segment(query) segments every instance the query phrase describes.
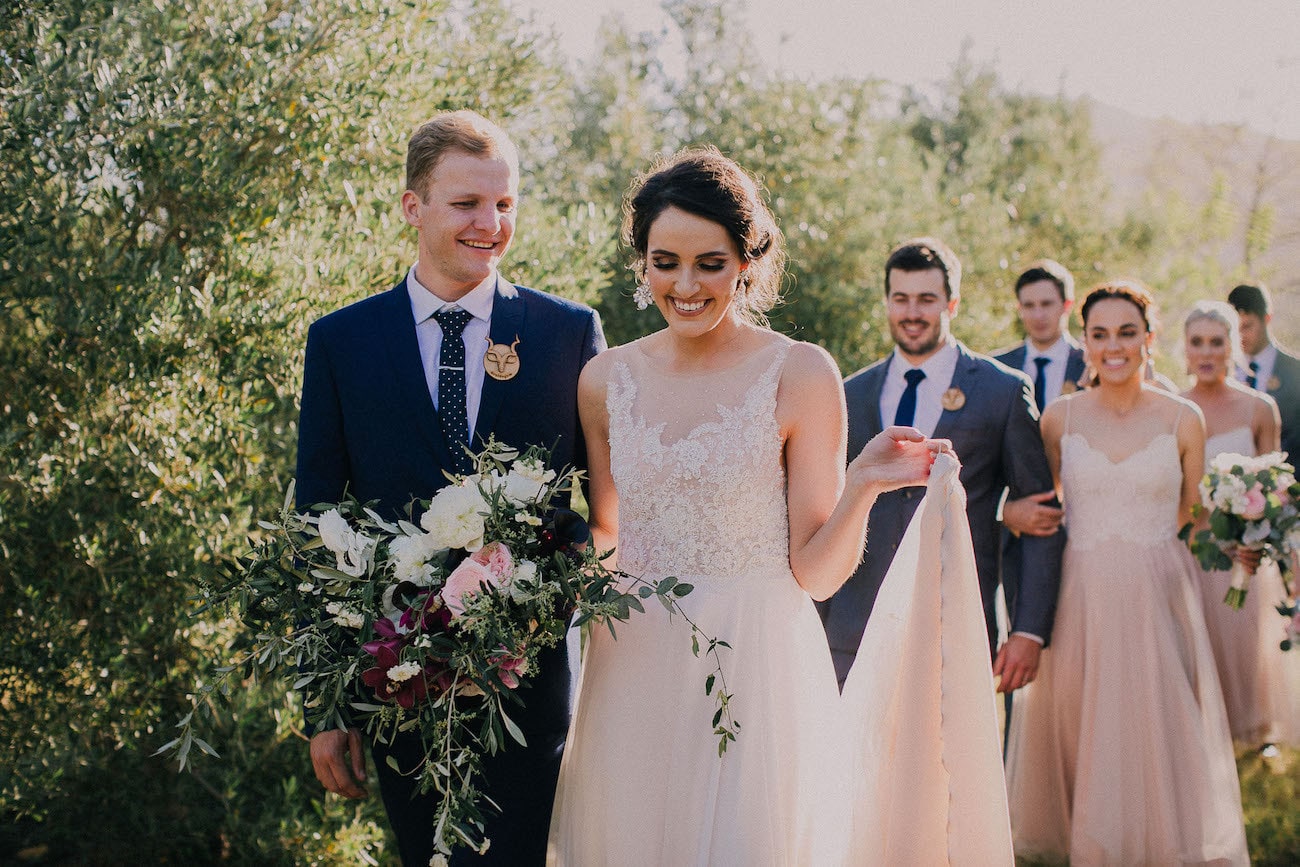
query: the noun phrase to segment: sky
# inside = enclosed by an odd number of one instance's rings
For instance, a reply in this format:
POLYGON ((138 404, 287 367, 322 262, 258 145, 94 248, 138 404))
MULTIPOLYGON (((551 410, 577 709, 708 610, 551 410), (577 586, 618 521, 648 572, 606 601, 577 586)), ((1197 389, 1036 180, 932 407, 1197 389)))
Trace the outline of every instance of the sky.
MULTIPOLYGON (((966 44, 972 61, 992 63, 1005 85, 1032 93, 1083 95, 1148 118, 1167 117, 1186 122, 1244 122, 1264 133, 1300 141, 1300 0, 947 0, 747 0, 745 19, 761 60, 776 69, 805 78, 845 74, 923 86, 944 78, 966 44)), ((599 22, 608 15, 620 15, 631 30, 659 30, 666 22, 657 0, 512 0, 521 11, 534 11, 537 23, 555 30, 563 50, 578 63, 594 58, 599 22)))

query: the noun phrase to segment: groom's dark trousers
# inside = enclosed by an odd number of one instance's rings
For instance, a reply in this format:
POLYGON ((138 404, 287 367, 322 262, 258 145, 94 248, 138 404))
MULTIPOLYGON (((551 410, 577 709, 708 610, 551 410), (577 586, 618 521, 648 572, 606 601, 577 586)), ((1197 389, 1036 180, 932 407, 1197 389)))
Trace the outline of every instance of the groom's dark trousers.
MULTIPOLYGON (((445 442, 422 366, 409 293, 405 282, 324 317, 311 326, 307 341, 299 431, 297 502, 300 508, 339 501, 346 491, 364 502, 377 499, 381 515, 401 515, 413 498, 426 499, 448 482, 442 471, 453 468, 453 444, 445 442)), ((535 444, 551 449, 553 466, 586 465, 575 392, 582 366, 606 345, 599 320, 592 309, 498 279, 490 322, 491 342, 515 346, 520 361, 517 376, 506 381, 485 376, 474 435, 479 446, 489 435, 519 449, 535 444)), ((545 653, 531 686, 522 693, 527 708, 511 715, 525 733, 527 749, 514 744, 488 761, 485 791, 503 812, 489 812, 486 835, 492 842, 484 858, 459 850, 451 863, 483 865, 543 865, 553 797, 569 718, 571 680, 566 646, 545 653)), ((377 746, 372 752, 382 794, 405 866, 425 867, 432 856, 435 797, 416 795, 414 777, 393 772, 386 762, 387 749, 377 746)), ((411 772, 420 755, 419 735, 411 735, 391 748, 403 771, 411 772)), ((483 351, 469 351, 466 364, 482 364, 483 351)))
MULTIPOLYGON (((991 653, 996 650, 995 592, 998 584, 1001 529, 996 512, 1004 489, 1011 499, 1052 489, 1053 482, 1040 436, 1031 383, 1025 375, 957 344, 958 362, 948 387, 953 398, 942 412, 932 436, 949 439, 961 463, 960 479, 967 494, 967 508, 991 653)), ((841 686, 853 662, 874 602, 907 527, 926 491, 918 486, 880 495, 870 513, 864 561, 836 595, 818 605, 841 686)), ((1064 536, 1059 532, 1051 537, 1025 537, 1017 586, 1004 586, 1012 630, 1049 640, 1055 611, 1064 536)), ((855 458, 867 442, 884 429, 880 409, 881 393, 892 355, 847 378, 845 385, 848 419, 848 458, 855 458)))

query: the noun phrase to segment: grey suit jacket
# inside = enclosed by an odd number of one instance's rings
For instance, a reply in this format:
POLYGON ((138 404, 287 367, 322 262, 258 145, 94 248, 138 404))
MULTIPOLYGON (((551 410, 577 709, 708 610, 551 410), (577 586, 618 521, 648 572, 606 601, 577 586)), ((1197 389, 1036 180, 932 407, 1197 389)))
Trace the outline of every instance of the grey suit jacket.
POLYGON ((1264 385, 1277 385, 1269 388, 1267 393, 1278 403, 1281 419, 1281 448, 1288 453, 1290 462, 1295 465, 1300 459, 1300 358, 1285 352, 1279 347, 1273 370, 1272 379, 1264 385))
MULTIPOLYGON (((1012 498, 1051 489, 1052 479, 1042 444, 1030 381, 1021 371, 1011 369, 958 343, 959 358, 951 384, 966 396, 961 409, 943 411, 933 436, 950 439, 962 464, 960 478, 967 492, 967 508, 991 647, 996 638, 995 590, 999 580, 1001 529, 996 514, 1004 488, 1012 498)), ((881 495, 871 511, 864 561, 837 594, 819 606, 841 684, 852 663, 877 594, 900 541, 925 491, 917 486, 881 495)), ((1064 537, 1058 535, 1024 539, 1025 571, 1019 586, 1007 599, 1013 631, 1025 631, 1049 640, 1055 609, 1064 537)), ((883 429, 878 401, 893 354, 846 379, 849 458, 855 457, 867 442, 883 429)))
MULTIPOLYGON (((1067 333, 1065 337, 1070 349, 1066 364, 1065 382, 1078 384, 1079 380, 1084 376, 1086 365, 1082 347, 1067 333)), ((990 354, 994 359, 1006 365, 1014 370, 1023 371, 1027 352, 1026 342, 1022 341, 1012 346, 990 354)))

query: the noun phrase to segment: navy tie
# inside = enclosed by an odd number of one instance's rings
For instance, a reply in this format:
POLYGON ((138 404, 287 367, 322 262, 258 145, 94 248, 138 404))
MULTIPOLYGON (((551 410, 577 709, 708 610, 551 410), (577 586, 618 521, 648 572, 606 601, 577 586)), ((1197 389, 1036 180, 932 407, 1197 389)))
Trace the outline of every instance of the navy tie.
POLYGON ((1038 409, 1041 413, 1045 406, 1046 383, 1045 370, 1046 366, 1050 363, 1051 359, 1047 357, 1040 356, 1033 359, 1037 369, 1034 385, 1035 391, 1035 398, 1038 409))
POLYGON ((465 351, 462 335, 467 323, 474 317, 469 312, 455 307, 445 307, 433 314, 443 332, 439 355, 439 364, 437 384, 438 396, 438 414, 442 433, 453 458, 453 470, 467 474, 473 470, 472 461, 464 449, 469 442, 469 434, 466 395, 465 351))
POLYGON ((1250 374, 1246 381, 1250 388, 1254 389, 1257 388, 1258 371, 1260 366, 1257 361, 1252 360, 1249 363, 1250 374))
POLYGON ((914 424, 917 399, 917 392, 919 384, 927 376, 922 369, 910 369, 903 374, 907 385, 900 399, 894 420, 894 425, 905 426, 910 426, 914 424))

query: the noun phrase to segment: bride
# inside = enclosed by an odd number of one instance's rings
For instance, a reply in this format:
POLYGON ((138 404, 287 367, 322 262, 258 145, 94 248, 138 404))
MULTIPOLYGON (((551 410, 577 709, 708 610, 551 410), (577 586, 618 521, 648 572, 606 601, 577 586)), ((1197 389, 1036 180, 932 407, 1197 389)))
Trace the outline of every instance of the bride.
POLYGON ((599 549, 616 548, 617 568, 653 581, 670 576, 694 586, 682 608, 707 633, 727 641, 716 662, 705 650, 692 654, 690 626, 658 608, 618 628, 617 642, 604 630, 591 635, 551 826, 551 862, 558 864, 819 864, 831 838, 815 825, 844 793, 825 790, 838 742, 838 692, 828 649, 812 600, 829 597, 849 575, 862 552, 868 513, 877 495, 895 487, 924 484, 935 456, 945 447, 910 428, 891 428, 875 439, 846 467, 845 409, 838 369, 825 351, 769 331, 763 316, 777 298, 783 263, 782 237, 752 177, 712 148, 683 151, 641 181, 631 198, 623 232, 638 258, 637 302, 656 306, 666 321, 665 329, 597 356, 584 370, 579 387, 580 410, 589 453, 591 525, 599 549), (722 753, 710 732, 731 720, 739 731, 722 753), (719 689, 731 698, 719 719, 719 689), (720 667, 711 695, 704 683, 720 667))

